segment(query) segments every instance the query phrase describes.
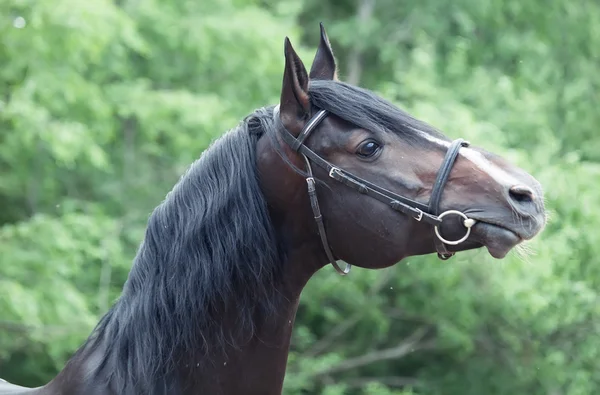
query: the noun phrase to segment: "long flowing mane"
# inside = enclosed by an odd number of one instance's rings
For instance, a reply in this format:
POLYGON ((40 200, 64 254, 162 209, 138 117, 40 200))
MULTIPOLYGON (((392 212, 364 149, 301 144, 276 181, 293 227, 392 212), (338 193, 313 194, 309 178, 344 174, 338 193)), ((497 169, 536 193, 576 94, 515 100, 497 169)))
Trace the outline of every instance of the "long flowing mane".
POLYGON ((190 168, 150 216, 145 234, 120 298, 99 323, 82 349, 102 353, 94 373, 103 375, 116 393, 164 393, 169 385, 163 381, 176 363, 186 363, 175 358, 185 352, 206 353, 224 345, 235 345, 237 341, 251 337, 256 324, 254 317, 270 317, 275 309, 275 285, 280 275, 281 250, 278 246, 265 201, 259 186, 256 164, 256 144, 261 135, 274 127, 273 108, 263 108, 256 111, 212 144, 190 168), (223 316, 233 314, 237 332, 228 334, 221 325, 223 316))

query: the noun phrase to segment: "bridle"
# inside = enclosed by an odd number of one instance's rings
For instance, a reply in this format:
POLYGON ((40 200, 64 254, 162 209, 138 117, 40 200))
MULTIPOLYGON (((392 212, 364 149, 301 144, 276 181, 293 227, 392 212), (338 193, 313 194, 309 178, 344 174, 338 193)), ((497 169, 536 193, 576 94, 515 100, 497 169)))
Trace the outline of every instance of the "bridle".
MULTIPOLYGON (((439 215, 439 205, 444 188, 461 147, 467 147, 470 143, 462 139, 456 139, 450 145, 439 170, 434 183, 429 203, 425 204, 394 193, 348 172, 334 165, 322 158, 303 143, 317 127, 329 114, 326 110, 319 110, 305 125, 299 135, 295 137, 282 125, 282 137, 292 150, 301 154, 306 164, 308 192, 312 209, 324 250, 332 266, 342 275, 349 273, 351 265, 346 263, 344 270, 340 268, 329 246, 316 192, 316 185, 310 161, 314 162, 328 173, 329 177, 351 188, 356 189, 359 193, 367 195, 387 204, 393 209, 407 215, 420 222, 425 222, 433 226, 436 237, 434 241, 438 256, 441 260, 447 260, 455 254, 447 250, 445 244, 452 245, 457 245, 467 240, 476 221, 466 216, 463 212, 455 210, 447 210, 439 215), (467 230, 465 235, 458 240, 447 240, 441 236, 439 229, 444 217, 450 215, 456 215, 463 218, 463 224, 467 230)), ((276 107, 276 116, 279 111, 276 107)))
MULTIPOLYGON (((308 192, 312 209, 324 250, 332 266, 342 275, 349 273, 351 265, 346 263, 344 270, 340 268, 329 246, 316 192, 316 185, 311 165, 311 161, 326 171, 331 178, 347 186, 387 204, 393 209, 407 215, 420 222, 425 222, 433 226, 436 237, 434 241, 438 256, 441 260, 447 260, 455 254, 447 250, 445 244, 452 245, 458 245, 467 239, 476 220, 469 218, 462 212, 455 210, 447 210, 439 215, 439 205, 444 188, 461 147, 467 147, 470 143, 462 139, 454 140, 450 145, 440 168, 434 183, 429 203, 425 204, 394 193, 346 171, 328 162, 306 146, 304 142, 309 136, 329 114, 327 110, 319 110, 305 125, 298 137, 294 137, 282 124, 281 136, 291 149, 303 156, 306 164, 308 192), (465 235, 458 240, 447 240, 441 236, 439 229, 444 217, 450 215, 456 215, 463 218, 463 224, 467 230, 465 235)), ((278 115, 279 108, 277 105, 275 115, 278 115)))

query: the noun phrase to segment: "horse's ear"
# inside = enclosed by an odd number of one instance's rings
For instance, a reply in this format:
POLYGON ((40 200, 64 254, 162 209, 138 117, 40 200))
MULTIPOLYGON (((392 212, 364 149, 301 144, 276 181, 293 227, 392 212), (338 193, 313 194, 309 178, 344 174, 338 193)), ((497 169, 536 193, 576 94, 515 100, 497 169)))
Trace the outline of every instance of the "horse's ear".
POLYGON ((325 29, 322 23, 320 23, 320 41, 310 72, 310 79, 332 80, 337 79, 336 64, 332 48, 325 29))
POLYGON ((284 45, 285 59, 285 67, 280 102, 280 116, 283 124, 293 135, 298 135, 302 129, 308 117, 310 108, 310 104, 308 92, 308 86, 309 78, 305 66, 293 48, 290 41, 286 36, 284 45))

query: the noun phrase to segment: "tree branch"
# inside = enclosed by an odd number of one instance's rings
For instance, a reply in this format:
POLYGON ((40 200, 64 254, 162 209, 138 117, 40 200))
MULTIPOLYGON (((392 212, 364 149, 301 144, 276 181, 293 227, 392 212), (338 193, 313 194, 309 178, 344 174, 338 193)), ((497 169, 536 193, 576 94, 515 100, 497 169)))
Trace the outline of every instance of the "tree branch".
MULTIPOLYGON (((349 56, 348 77, 346 82, 357 86, 360 81, 363 67, 362 60, 362 43, 356 43, 349 56)), ((365 25, 372 16, 375 3, 375 0, 361 0, 357 12, 357 23, 359 27, 365 25)))
POLYGON ((389 387, 393 387, 400 388, 410 386, 418 386, 418 380, 414 378, 409 377, 393 376, 388 377, 363 377, 351 378, 344 381, 344 384, 349 388, 361 388, 371 383, 380 383, 389 387))
MULTIPOLYGON (((335 327, 303 354, 304 358, 309 357, 313 357, 320 354, 327 349, 337 339, 357 324, 364 315, 366 310, 364 309, 359 309, 352 315, 344 320, 335 327)), ((366 299, 368 299, 378 292, 387 284, 388 284, 392 277, 384 271, 380 275, 377 282, 369 289, 366 299)))
POLYGON ((371 364, 376 362, 401 358, 417 350, 428 349, 434 348, 435 344, 433 340, 423 343, 419 343, 428 331, 428 327, 421 327, 397 346, 390 348, 376 351, 357 357, 345 360, 334 366, 317 373, 318 376, 322 376, 349 370, 371 364))

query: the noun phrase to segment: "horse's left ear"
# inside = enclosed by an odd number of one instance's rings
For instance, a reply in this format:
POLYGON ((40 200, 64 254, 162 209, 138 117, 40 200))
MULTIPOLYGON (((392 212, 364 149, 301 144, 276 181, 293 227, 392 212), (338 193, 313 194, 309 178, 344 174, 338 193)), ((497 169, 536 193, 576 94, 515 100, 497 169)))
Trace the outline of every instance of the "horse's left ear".
POLYGON ((310 79, 331 80, 335 79, 337 80, 335 59, 333 53, 330 42, 326 33, 326 31, 322 23, 320 23, 320 42, 309 75, 310 79))
POLYGON ((285 55, 285 67, 280 102, 280 117, 283 124, 293 135, 298 135, 308 118, 310 110, 310 102, 308 92, 308 88, 309 78, 303 63, 293 48, 290 41, 286 36, 284 49, 285 55))

